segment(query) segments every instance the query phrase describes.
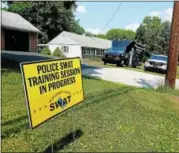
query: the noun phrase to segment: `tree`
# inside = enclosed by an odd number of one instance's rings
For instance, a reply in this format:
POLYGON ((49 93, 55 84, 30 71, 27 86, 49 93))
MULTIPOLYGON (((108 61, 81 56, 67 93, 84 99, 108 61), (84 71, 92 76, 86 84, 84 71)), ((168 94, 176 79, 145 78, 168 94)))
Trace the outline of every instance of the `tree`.
POLYGON ((146 39, 146 35, 145 34, 146 30, 144 26, 142 25, 144 24, 140 24, 139 28, 136 30, 136 35, 135 39, 141 43, 143 44, 147 44, 146 41, 147 43, 146 39))
POLYGON ((135 38, 135 32, 134 32, 131 30, 117 29, 112 29, 108 31, 106 35, 108 39, 113 40, 119 40, 123 39, 132 40, 135 38))
POLYGON ((162 27, 159 33, 158 40, 158 45, 160 45, 162 49, 158 52, 161 54, 168 55, 169 49, 170 34, 171 28, 171 23, 168 21, 166 21, 162 23, 162 27))
POLYGON ((51 52, 49 48, 47 47, 45 47, 41 52, 41 54, 47 55, 51 55, 51 52))
POLYGON ((94 34, 90 32, 86 31, 85 34, 85 36, 89 36, 90 37, 94 36, 94 34))
POLYGON ((83 28, 79 25, 79 21, 75 20, 74 12, 76 7, 75 1, 55 1, 57 2, 51 1, 25 1, 27 2, 10 1, 9 3, 8 1, 9 11, 14 12, 19 14, 35 26, 41 31, 43 32, 39 37, 39 43, 46 43, 51 40, 63 31, 68 31, 80 34, 83 33, 83 28))
POLYGON ((148 51, 152 53, 157 53, 166 54, 168 37, 169 37, 169 22, 163 23, 162 23, 160 18, 158 17, 154 17, 149 16, 145 17, 142 23, 139 27, 136 32, 136 40, 142 43, 142 44, 146 44, 147 48, 148 51), (164 37, 165 35, 165 39, 164 37))
POLYGON ((106 34, 98 34, 93 36, 103 39, 107 39, 107 38, 106 34))
POLYGON ((71 24, 71 30, 69 31, 74 32, 77 34, 80 34, 81 35, 85 33, 85 32, 84 28, 80 26, 79 21, 80 20, 74 21, 73 22, 75 23, 71 24))
POLYGON ((62 56, 62 53, 59 47, 57 47, 53 53, 53 56, 60 56, 58 57, 62 56))

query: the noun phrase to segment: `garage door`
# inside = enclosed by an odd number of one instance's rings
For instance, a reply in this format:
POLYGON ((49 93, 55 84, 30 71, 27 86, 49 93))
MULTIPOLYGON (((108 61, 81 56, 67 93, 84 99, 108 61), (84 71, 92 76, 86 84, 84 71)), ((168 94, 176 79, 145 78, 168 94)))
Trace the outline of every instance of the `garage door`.
POLYGON ((29 51, 29 34, 28 32, 24 32, 12 30, 7 30, 7 28, 4 32, 5 36, 5 50, 18 51, 29 51))

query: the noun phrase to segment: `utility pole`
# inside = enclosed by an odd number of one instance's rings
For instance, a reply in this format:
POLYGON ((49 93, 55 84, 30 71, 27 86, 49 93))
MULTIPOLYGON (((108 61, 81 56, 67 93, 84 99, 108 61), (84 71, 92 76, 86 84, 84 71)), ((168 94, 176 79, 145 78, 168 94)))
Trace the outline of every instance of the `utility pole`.
POLYGON ((179 1, 175 1, 174 4, 173 13, 171 29, 170 40, 170 44, 168 58, 168 63, 166 76, 165 81, 165 85, 169 86, 169 87, 174 89, 175 87, 176 78, 177 72, 177 66, 179 50, 179 1))

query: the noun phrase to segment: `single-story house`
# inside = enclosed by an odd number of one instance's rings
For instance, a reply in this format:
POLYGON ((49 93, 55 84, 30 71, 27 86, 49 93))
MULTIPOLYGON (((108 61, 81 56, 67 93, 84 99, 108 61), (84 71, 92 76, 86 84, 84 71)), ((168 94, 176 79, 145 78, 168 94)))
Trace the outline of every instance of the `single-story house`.
POLYGON ((81 35, 69 32, 63 31, 56 37, 48 43, 46 45, 40 44, 38 45, 39 49, 42 49, 43 46, 48 46, 51 51, 52 54, 57 47, 58 47, 61 49, 62 53, 68 57, 77 57, 83 58, 86 56, 95 56, 99 57, 103 56, 104 51, 111 47, 112 41, 98 38, 96 37, 81 35))
POLYGON ((9 12, 2 10, 1 13, 2 18, 1 19, 1 50, 16 51, 24 51, 37 52, 38 36, 39 33, 41 33, 39 29, 38 29, 22 17, 19 14, 15 13, 9 12))

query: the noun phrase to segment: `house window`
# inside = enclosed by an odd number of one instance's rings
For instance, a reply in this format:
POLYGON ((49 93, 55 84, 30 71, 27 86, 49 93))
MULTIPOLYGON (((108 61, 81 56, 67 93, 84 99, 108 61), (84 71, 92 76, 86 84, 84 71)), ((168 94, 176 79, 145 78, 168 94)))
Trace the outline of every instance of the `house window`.
POLYGON ((100 49, 90 48, 82 48, 82 55, 86 55, 99 56, 103 56, 104 50, 100 49), (96 53, 95 54, 95 52, 96 52, 96 53))
POLYGON ((91 55, 95 55, 95 49, 91 49, 91 55))
POLYGON ((97 49, 96 55, 98 56, 102 56, 104 51, 104 50, 97 49))
POLYGON ((49 46, 47 46, 38 46, 38 53, 42 53, 40 52, 45 48, 49 46))
POLYGON ((82 48, 82 55, 83 55, 87 54, 85 52, 85 48, 82 48))
POLYGON ((62 49, 63 53, 69 53, 69 46, 62 46, 62 49))
POLYGON ((86 55, 90 55, 90 48, 83 48, 83 54, 86 55))

